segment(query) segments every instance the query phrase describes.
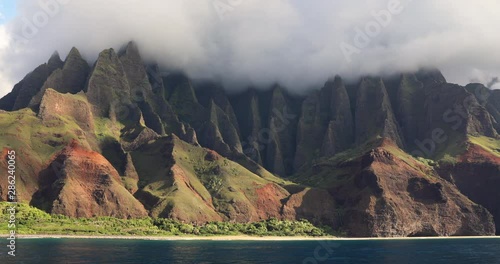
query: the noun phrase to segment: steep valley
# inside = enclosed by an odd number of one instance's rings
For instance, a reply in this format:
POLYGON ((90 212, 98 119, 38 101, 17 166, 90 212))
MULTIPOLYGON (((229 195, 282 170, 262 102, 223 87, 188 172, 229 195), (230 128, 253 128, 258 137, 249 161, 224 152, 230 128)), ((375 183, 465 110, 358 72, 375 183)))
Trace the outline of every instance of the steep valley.
MULTIPOLYGON (((2 152, 0 171, 6 171, 8 150, 17 151, 18 199, 50 213, 78 217, 109 216, 121 218, 161 217, 197 224, 215 221, 255 222, 272 218, 287 220, 306 219, 316 225, 326 225, 355 237, 453 236, 494 235, 500 231, 500 135, 500 90, 490 90, 480 84, 471 84, 465 87, 448 83, 437 69, 428 69, 386 77, 367 76, 354 83, 347 83, 339 76, 332 77, 323 87, 298 95, 277 84, 265 89, 250 88, 239 93, 229 92, 217 82, 191 79, 181 72, 164 73, 159 66, 144 62, 137 47, 132 41, 118 52, 111 49, 103 50, 92 67, 74 47, 63 62, 57 53, 15 85, 11 93, 0 99, 0 145, 2 152)), ((7 201, 8 183, 0 180, 0 201, 7 201)))

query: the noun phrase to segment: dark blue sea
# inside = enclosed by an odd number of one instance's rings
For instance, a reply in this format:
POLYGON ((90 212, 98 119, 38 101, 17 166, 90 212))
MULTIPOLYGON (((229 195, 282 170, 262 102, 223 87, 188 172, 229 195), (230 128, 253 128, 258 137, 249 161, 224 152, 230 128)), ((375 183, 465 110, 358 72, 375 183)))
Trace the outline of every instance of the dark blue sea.
POLYGON ((23 239, 17 241, 16 257, 7 257, 5 249, 1 250, 0 263, 24 263, 28 264, 43 263, 51 264, 68 263, 115 263, 122 264, 131 263, 208 264, 219 264, 232 263, 236 264, 255 263, 311 263, 368 263, 393 264, 406 263, 423 264, 427 263, 436 264, 465 264, 480 263, 491 264, 500 263, 500 239, 488 239, 438 239, 431 240, 421 239, 409 240, 313 241, 164 241, 130 240, 74 239, 23 239))

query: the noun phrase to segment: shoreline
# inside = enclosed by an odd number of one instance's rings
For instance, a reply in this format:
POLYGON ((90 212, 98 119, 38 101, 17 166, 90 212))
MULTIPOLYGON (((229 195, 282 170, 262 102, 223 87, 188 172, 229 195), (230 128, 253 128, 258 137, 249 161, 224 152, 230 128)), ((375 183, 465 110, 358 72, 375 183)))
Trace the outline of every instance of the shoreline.
POLYGON ((99 236, 87 235, 18 235, 17 239, 106 239, 129 240, 176 241, 305 241, 309 240, 313 241, 324 240, 333 240, 338 238, 332 237, 292 237, 266 236, 262 237, 256 236, 236 235, 220 236, 130 236, 108 235, 110 236, 103 235, 99 236))
MULTIPOLYGON (((129 240, 141 240, 164 241, 323 241, 327 240, 346 241, 359 241, 382 240, 434 240, 445 239, 443 240, 452 239, 500 239, 500 236, 491 236, 449 237, 399 237, 377 238, 352 238, 330 237, 284 237, 274 236, 264 237, 240 235, 228 236, 209 236, 205 237, 201 236, 113 236, 115 235, 107 236, 77 235, 18 235, 16 239, 106 239, 129 240)), ((0 236, 0 238, 4 238, 4 236, 0 236)))

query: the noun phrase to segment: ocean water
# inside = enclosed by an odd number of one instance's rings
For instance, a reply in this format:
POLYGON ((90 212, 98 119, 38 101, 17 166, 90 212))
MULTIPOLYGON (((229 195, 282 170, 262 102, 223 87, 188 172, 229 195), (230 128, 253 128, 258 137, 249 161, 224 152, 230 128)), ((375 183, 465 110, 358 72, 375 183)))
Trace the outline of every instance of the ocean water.
POLYGON ((484 263, 491 264, 500 263, 500 239, 440 239, 428 240, 424 239, 406 240, 318 241, 164 241, 130 240, 74 239, 23 239, 17 241, 16 257, 7 257, 5 250, 1 250, 0 263, 25 263, 29 264, 42 263, 58 264, 63 263, 113 263, 124 264, 128 263, 211 264, 219 264, 232 263, 236 264, 255 263, 349 263, 388 263, 392 264, 407 263, 423 264, 427 263, 438 264, 459 264, 484 263))

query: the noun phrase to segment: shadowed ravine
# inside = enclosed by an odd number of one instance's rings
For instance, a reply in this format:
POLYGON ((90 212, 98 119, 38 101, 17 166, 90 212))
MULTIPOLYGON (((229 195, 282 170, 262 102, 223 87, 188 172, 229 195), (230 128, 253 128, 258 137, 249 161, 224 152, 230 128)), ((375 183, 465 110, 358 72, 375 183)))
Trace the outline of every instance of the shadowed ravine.
MULTIPOLYGON (((16 150, 18 158, 18 199, 50 213, 78 217, 110 216, 120 218, 161 217, 197 224, 214 221, 253 222, 273 218, 291 220, 306 219, 317 225, 325 225, 354 237, 450 236, 492 235, 499 231, 500 205, 497 201, 500 172, 500 90, 491 90, 478 83, 464 87, 448 83, 437 69, 426 69, 386 77, 366 76, 351 84, 337 76, 325 81, 325 85, 302 95, 295 94, 278 84, 265 88, 250 88, 239 93, 229 93, 217 82, 192 80, 181 72, 165 74, 157 65, 144 63, 136 45, 131 42, 118 52, 111 49, 103 50, 91 67, 74 47, 63 62, 56 52, 46 64, 40 65, 13 88, 12 92, 0 100, 0 144, 3 148, 0 168, 5 170, 8 150, 16 150)), ((7 184, 0 182, 0 200, 7 201, 7 184)))

